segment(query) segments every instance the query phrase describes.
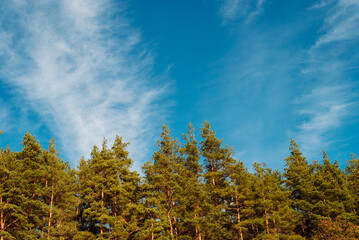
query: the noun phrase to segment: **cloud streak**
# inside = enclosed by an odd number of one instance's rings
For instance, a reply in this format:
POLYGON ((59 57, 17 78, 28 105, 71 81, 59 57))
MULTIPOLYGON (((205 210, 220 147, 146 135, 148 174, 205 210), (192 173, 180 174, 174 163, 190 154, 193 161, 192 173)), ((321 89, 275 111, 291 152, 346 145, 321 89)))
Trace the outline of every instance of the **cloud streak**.
POLYGON ((349 40, 356 39, 359 35, 358 25, 359 21, 359 2, 355 0, 341 0, 330 10, 331 14, 328 15, 324 22, 322 31, 326 32, 317 40, 315 47, 320 47, 326 44, 333 43, 333 42, 349 40))
POLYGON ((65 150, 70 157, 79 157, 79 155, 88 154, 92 146, 100 141, 105 136, 112 140, 116 133, 131 142, 130 151, 136 149, 135 159, 143 159, 146 155, 152 130, 155 126, 151 121, 161 113, 156 104, 166 93, 167 87, 156 87, 155 80, 151 75, 154 59, 142 43, 139 30, 131 26, 130 22, 124 15, 124 6, 115 1, 99 0, 84 0, 38 1, 30 3, 18 0, 14 0, 2 5, 1 12, 10 20, 1 26, 0 34, 7 37, 0 45, 1 58, 8 58, 1 70, 1 74, 7 82, 16 88, 19 96, 23 96, 24 103, 30 104, 59 138, 65 150))
POLYGON ((246 19, 247 22, 249 22, 255 17, 261 14, 263 10, 263 8, 264 0, 222 0, 219 12, 222 17, 223 20, 223 24, 226 24, 238 19, 242 18, 246 19))
MULTIPOLYGON (((350 0, 340 0, 328 9, 324 9, 327 13, 319 33, 320 33, 316 40, 307 53, 308 65, 303 71, 304 76, 315 80, 310 84, 311 90, 307 93, 301 96, 296 103, 301 107, 298 113, 307 119, 297 126, 300 142, 303 142, 303 148, 308 152, 318 151, 318 148, 323 148, 340 139, 330 140, 327 135, 334 130, 340 129, 350 116, 355 114, 354 108, 358 106, 358 95, 352 90, 356 88, 356 79, 351 79, 348 71, 353 65, 358 58, 351 50, 349 42, 357 43, 359 39, 359 31, 356 26, 359 20, 359 2, 350 0)), ((323 1, 309 9, 312 11, 329 6, 333 1, 323 1)))

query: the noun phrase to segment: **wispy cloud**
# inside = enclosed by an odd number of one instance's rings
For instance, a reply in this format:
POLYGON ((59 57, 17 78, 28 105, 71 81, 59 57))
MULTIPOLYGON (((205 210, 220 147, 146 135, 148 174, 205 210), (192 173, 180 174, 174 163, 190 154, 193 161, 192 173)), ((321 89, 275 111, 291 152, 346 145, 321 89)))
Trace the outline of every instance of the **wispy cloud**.
MULTIPOLYGON (((313 45, 309 50, 307 56, 307 67, 303 70, 303 74, 314 81, 308 84, 311 88, 310 92, 300 97, 296 103, 301 106, 298 113, 307 119, 297 126, 299 131, 299 138, 302 143, 304 149, 309 152, 318 151, 318 149, 325 147, 336 141, 340 141, 340 139, 333 140, 327 137, 333 130, 338 129, 347 123, 347 119, 357 113, 353 110, 358 106, 358 96, 355 92, 357 79, 350 78, 350 69, 356 62, 359 58, 351 50, 349 42, 358 43, 359 39, 359 30, 357 26, 359 22, 359 2, 354 0, 340 0, 328 9, 324 9, 327 13, 317 39, 313 45)), ((333 2, 332 1, 323 1, 309 9, 314 12, 317 8, 326 7, 333 2)))
POLYGON ((346 118, 352 114, 352 110, 356 103, 355 101, 356 95, 350 90, 354 86, 349 86, 344 84, 335 86, 328 84, 328 86, 322 86, 314 88, 309 94, 301 96, 297 103, 303 107, 299 110, 299 114, 308 118, 297 126, 299 131, 299 139, 304 150, 308 153, 319 152, 320 148, 326 147, 330 144, 336 141, 340 141, 340 139, 332 140, 334 139, 327 138, 330 132, 342 126, 345 122, 346 118))
POLYGON ((1 124, 0 126, 0 130, 7 130, 9 128, 9 124, 10 124, 8 120, 9 116, 9 109, 6 103, 1 99, 0 100, 0 120, 1 124))
POLYGON ((327 44, 339 41, 349 40, 356 39, 359 35, 359 31, 358 27, 359 21, 359 1, 355 0, 339 0, 337 4, 331 10, 329 15, 325 20, 322 30, 324 33, 317 41, 315 47, 320 47, 327 44))
POLYGON ((261 14, 263 10, 263 4, 265 0, 221 0, 221 4, 219 12, 223 19, 223 24, 226 24, 238 19, 243 18, 247 20, 245 21, 250 21, 255 17, 261 14))
POLYGON ((141 35, 139 30, 131 26, 131 22, 124 16, 124 7, 119 1, 99 0, 84 0, 38 1, 32 2, 13 0, 2 4, 1 11, 3 18, 0 35, 7 38, 1 38, 0 49, 2 64, 1 74, 7 82, 16 87, 19 95, 23 97, 24 104, 29 104, 38 112, 49 127, 57 135, 69 156, 74 157, 88 153, 93 145, 99 143, 104 136, 112 140, 117 133, 131 143, 130 150, 137 149, 135 158, 140 159, 146 155, 152 130, 155 126, 152 120, 159 114, 159 109, 156 105, 157 101, 165 95, 166 87, 157 87, 151 72, 154 59, 141 41, 141 35))

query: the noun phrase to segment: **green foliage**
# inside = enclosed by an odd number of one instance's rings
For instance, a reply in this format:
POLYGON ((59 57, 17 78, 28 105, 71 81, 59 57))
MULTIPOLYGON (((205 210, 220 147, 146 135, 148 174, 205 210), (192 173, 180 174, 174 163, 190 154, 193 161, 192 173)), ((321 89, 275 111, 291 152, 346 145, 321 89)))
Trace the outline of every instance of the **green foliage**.
POLYGON ((223 140, 219 140, 216 136, 209 123, 205 121, 200 130, 200 134, 202 138, 201 145, 201 154, 204 158, 204 166, 205 170, 204 177, 205 183, 204 188, 208 196, 209 201, 208 207, 209 207, 206 213, 206 238, 215 239, 227 239, 231 238, 230 234, 231 222, 230 216, 227 210, 229 208, 231 195, 230 194, 231 188, 229 182, 229 173, 228 168, 236 162, 233 158, 234 152, 229 146, 222 147, 223 140))
POLYGON ((83 158, 80 162, 78 174, 78 220, 81 224, 81 230, 86 230, 92 233, 94 236, 107 239, 108 238, 120 239, 127 238, 137 229, 138 201, 139 177, 137 173, 130 170, 132 162, 126 149, 128 143, 124 143, 121 138, 117 136, 111 149, 108 148, 106 139, 104 139, 101 150, 94 146, 91 154, 91 158, 86 162, 83 158))
POLYGON ((331 240, 341 239, 344 240, 351 240, 358 239, 359 237, 359 228, 358 226, 351 223, 340 218, 341 217, 337 217, 333 219, 323 220, 321 220, 315 230, 315 233, 313 237, 314 240, 326 239, 331 240))
POLYGON ((353 153, 344 172, 340 167, 337 161, 331 162, 323 150, 323 161, 309 163, 303 155, 293 139, 290 143, 290 154, 286 159, 283 173, 269 168, 265 163, 253 165, 253 172, 248 171, 243 162, 233 158, 234 153, 231 147, 223 146, 223 140, 218 139, 208 122, 204 122, 200 131, 201 142, 196 141, 193 124, 189 124, 187 133, 183 135, 183 143, 172 137, 168 127, 164 125, 151 161, 143 165, 144 177, 131 170, 132 161, 127 150, 128 143, 117 135, 112 146, 108 148, 106 138, 100 148, 94 146, 89 160, 81 159, 76 170, 72 169, 69 164, 61 159, 53 138, 49 144, 48 149, 44 149, 32 134, 26 133, 21 144, 23 148, 18 152, 11 151, 9 147, 0 149, 0 240, 26 239, 60 239, 64 240, 101 239, 177 239, 237 239, 241 240, 254 239, 292 240, 311 239, 359 239, 359 160, 353 153))

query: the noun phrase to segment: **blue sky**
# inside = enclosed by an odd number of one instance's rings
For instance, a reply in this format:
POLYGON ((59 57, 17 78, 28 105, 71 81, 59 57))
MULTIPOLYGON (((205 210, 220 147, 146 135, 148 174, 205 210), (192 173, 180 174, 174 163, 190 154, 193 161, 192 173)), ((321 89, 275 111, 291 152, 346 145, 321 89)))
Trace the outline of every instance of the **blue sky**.
POLYGON ((0 138, 0 146, 10 145, 12 149, 19 150, 23 135, 28 131, 36 135, 42 145, 46 146, 51 137, 55 137, 61 156, 75 166, 82 155, 88 156, 93 145, 101 143, 103 137, 113 140, 116 133, 132 143, 129 148, 136 170, 150 158, 163 123, 167 123, 175 137, 180 138, 190 121, 198 129, 205 119, 209 121, 219 137, 236 150, 236 156, 249 166, 255 161, 266 161, 270 167, 282 169, 291 137, 296 140, 309 161, 320 160, 324 148, 332 160, 337 159, 343 167, 352 152, 357 154, 359 139, 358 115, 359 45, 359 2, 355 0, 311 0, 291 1, 269 0, 210 0, 158 1, 138 0, 129 1, 93 0, 26 1, 22 0, 10 0, 0 2, 0 127, 5 132, 0 138))

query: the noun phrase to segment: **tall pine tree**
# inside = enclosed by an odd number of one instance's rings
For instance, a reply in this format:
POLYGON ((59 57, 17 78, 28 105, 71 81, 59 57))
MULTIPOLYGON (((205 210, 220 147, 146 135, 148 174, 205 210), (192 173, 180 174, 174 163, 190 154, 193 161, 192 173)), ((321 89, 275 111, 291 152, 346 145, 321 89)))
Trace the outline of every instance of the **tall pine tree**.
POLYGON ((223 140, 219 140, 216 136, 209 123, 205 121, 200 130, 202 139, 201 144, 201 153, 204 158, 204 165, 205 171, 204 175, 205 183, 205 188, 209 197, 211 206, 207 213, 206 218, 207 229, 206 239, 230 239, 230 225, 231 227, 230 215, 227 209, 229 204, 230 194, 230 186, 228 180, 228 167, 234 163, 233 155, 233 151, 229 146, 222 147, 223 140))

